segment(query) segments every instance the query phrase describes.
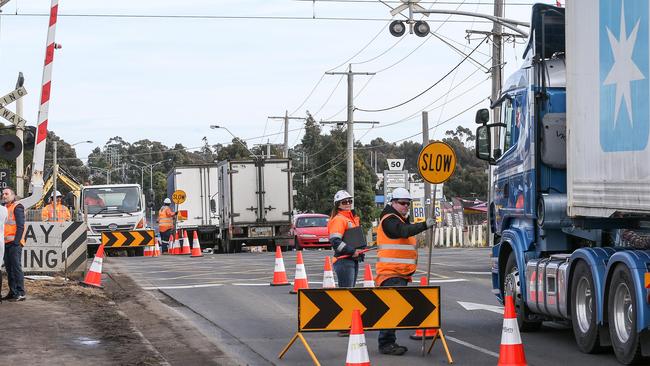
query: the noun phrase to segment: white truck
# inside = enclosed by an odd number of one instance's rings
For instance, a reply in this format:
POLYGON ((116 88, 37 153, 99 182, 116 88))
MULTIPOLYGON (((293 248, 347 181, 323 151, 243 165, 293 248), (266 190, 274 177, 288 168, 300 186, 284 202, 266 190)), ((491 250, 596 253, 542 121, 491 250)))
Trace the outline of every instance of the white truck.
POLYGON ((218 186, 217 181, 218 173, 216 164, 206 164, 202 165, 192 165, 178 166, 171 170, 167 177, 167 197, 171 198, 174 191, 181 190, 186 193, 186 201, 179 205, 172 203, 174 212, 181 210, 187 213, 187 218, 183 219, 177 216, 176 227, 188 231, 188 235, 192 236, 193 232, 197 232, 202 248, 212 248, 218 245, 219 225, 219 218, 217 208, 217 199, 218 186))
MULTIPOLYGON (((97 185, 82 187, 79 220, 86 222, 88 226, 87 241, 89 256, 93 255, 101 243, 101 233, 111 231, 127 231, 147 228, 145 200, 140 184, 113 184, 109 185, 97 185)), ((142 249, 134 248, 128 255, 134 255, 136 251, 142 249)))
POLYGON ((290 239, 291 219, 293 205, 291 159, 256 159, 254 160, 231 160, 218 162, 218 200, 220 223, 220 242, 219 251, 229 253, 240 252, 243 245, 250 246, 266 245, 267 250, 272 251, 278 244, 286 249, 291 245, 290 239))

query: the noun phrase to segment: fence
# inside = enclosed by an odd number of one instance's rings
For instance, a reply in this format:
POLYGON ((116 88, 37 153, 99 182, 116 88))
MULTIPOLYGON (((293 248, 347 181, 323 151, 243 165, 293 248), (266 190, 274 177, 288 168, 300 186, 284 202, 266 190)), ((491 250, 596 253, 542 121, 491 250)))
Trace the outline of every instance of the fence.
MULTIPOLYGON (((455 226, 449 226, 434 228, 435 237, 434 238, 434 247, 487 247, 487 227, 486 223, 481 225, 455 226)), ((424 242, 424 235, 421 234, 420 243, 426 246, 424 242)))

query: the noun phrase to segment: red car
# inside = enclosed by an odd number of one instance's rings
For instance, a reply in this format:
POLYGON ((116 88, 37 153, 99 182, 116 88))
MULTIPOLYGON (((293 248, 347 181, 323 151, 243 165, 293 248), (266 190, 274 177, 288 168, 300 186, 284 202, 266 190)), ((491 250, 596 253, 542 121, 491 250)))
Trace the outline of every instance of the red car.
POLYGON ((327 225, 329 220, 329 216, 322 214, 299 214, 294 216, 292 230, 295 240, 295 250, 301 250, 302 248, 323 247, 330 247, 329 237, 327 225))

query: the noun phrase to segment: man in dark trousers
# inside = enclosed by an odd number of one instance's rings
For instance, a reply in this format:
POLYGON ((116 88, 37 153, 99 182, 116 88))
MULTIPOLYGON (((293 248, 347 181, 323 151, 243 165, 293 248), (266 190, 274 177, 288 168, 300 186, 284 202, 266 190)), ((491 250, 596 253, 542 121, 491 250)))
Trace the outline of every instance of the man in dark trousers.
MULTIPOLYGON (((414 224, 409 222, 409 210, 412 200, 409 191, 403 188, 396 188, 392 193, 390 202, 381 213, 380 223, 377 229, 377 237, 378 255, 376 267, 377 275, 375 279, 376 285, 383 287, 406 286, 412 281, 412 274, 417 270, 417 243, 415 235, 434 226, 435 220, 429 218, 425 222, 414 224)), ((395 330, 381 330, 378 339, 380 353, 391 355, 403 355, 408 349, 396 343, 395 330)))
POLYGON ((24 277, 21 264, 22 250, 24 244, 23 233, 24 235, 25 216, 24 207, 20 204, 16 202, 16 196, 14 191, 10 188, 4 188, 2 192, 2 198, 7 210, 7 219, 4 228, 4 243, 5 247, 4 260, 8 277, 9 293, 1 299, 13 301, 23 301, 26 299, 24 285, 24 277))

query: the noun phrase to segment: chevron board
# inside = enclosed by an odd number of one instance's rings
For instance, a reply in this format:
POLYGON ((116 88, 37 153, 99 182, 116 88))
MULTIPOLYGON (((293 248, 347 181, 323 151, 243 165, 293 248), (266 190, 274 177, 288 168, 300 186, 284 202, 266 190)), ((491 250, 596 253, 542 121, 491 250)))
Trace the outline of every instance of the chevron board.
POLYGON ((360 309, 364 329, 369 330, 396 329, 415 329, 440 328, 440 286, 428 286, 425 287, 350 288, 318 289, 307 289, 299 290, 298 301, 298 332, 323 331, 338 331, 350 329, 352 313, 353 309, 360 309))
POLYGON ((102 232, 102 244, 107 248, 149 246, 154 245, 154 241, 155 235, 153 230, 138 230, 134 231, 122 231, 102 232))

